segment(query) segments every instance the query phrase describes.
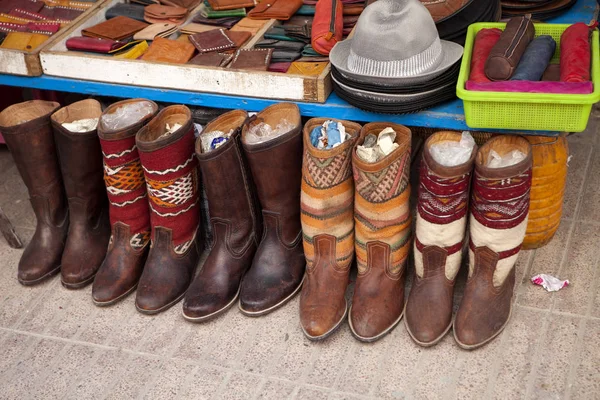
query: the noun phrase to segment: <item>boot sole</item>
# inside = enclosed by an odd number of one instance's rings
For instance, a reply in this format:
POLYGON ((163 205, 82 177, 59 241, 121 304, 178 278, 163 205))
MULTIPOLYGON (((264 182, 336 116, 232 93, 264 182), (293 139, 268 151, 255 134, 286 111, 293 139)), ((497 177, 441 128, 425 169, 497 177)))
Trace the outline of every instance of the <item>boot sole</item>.
POLYGON ((238 307, 241 312, 245 315, 249 317, 258 317, 267 314, 284 305, 294 297, 299 292, 302 287, 306 275, 304 275, 302 280, 298 287, 289 295, 278 303, 264 310, 254 312, 245 310, 242 307, 241 302, 242 301, 238 302, 238 307))
POLYGON ((45 275, 37 279, 33 280, 23 280, 18 278, 18 282, 24 286, 33 286, 43 281, 52 277, 58 273, 60 272, 61 267, 59 264, 59 266, 45 275))
POLYGON ((212 313, 205 316, 199 317, 190 317, 185 314, 182 309, 182 315, 186 321, 199 323, 200 322, 204 322, 214 318, 225 312, 235 304, 238 299, 241 287, 241 285, 235 296, 227 305, 220 309, 212 313))
POLYGON ((71 290, 76 289, 80 289, 90 284, 94 279, 96 275, 95 273, 94 275, 81 282, 75 283, 68 283, 64 282, 61 278, 61 284, 66 288, 71 290))
POLYGON ((114 299, 105 302, 101 302, 97 301, 92 298, 93 303, 97 306, 100 307, 105 307, 110 306, 120 301, 126 297, 130 294, 137 288, 137 284, 136 284, 131 288, 129 289, 125 292, 114 299))
MULTIPOLYGON (((397 326, 402 319, 404 315, 404 308, 400 315, 390 326, 380 333, 375 336, 371 337, 364 337, 359 335, 355 330, 352 323, 352 320, 349 316, 348 320, 350 329, 353 336, 358 340, 362 342, 368 343, 373 342, 378 340, 387 334, 397 326)), ((349 312, 351 314, 352 307, 351 305, 349 312)))
POLYGON ((453 329, 453 334, 455 341, 460 348, 467 350, 473 350, 483 346, 495 339, 499 335, 502 333, 510 320, 512 315, 512 308, 513 310, 512 303, 509 314, 506 322, 503 325, 496 333, 484 341, 476 344, 471 345, 467 345, 459 341, 454 330, 453 329))
POLYGON ((148 315, 154 315, 166 310, 170 308, 179 302, 184 297, 185 293, 185 292, 181 294, 181 295, 171 302, 160 308, 155 310, 150 310, 142 309, 137 305, 137 301, 135 305, 137 310, 138 311, 143 314, 148 315))
POLYGON ((302 330, 304 334, 309 340, 314 341, 321 341, 326 339, 330 336, 337 331, 342 324, 343 322, 346 318, 348 314, 348 309, 347 300, 344 314, 341 318, 329 331, 322 335, 318 336, 313 336, 307 333, 305 329, 301 326, 302 330))

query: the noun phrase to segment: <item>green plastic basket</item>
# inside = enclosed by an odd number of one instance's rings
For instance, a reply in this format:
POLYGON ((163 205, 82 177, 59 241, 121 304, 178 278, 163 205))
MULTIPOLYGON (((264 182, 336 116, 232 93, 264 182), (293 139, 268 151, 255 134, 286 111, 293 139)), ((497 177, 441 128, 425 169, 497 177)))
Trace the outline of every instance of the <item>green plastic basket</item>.
MULTIPOLYGON (((592 94, 555 94, 469 91, 464 88, 470 74, 470 66, 475 37, 479 30, 486 28, 495 28, 504 29, 506 23, 476 23, 469 26, 466 41, 457 87, 457 96, 463 100, 466 120, 466 124, 471 128, 578 132, 585 130, 593 104, 600 100, 600 82, 599 37, 598 30, 594 30, 591 44, 592 52, 591 56, 592 62, 591 74, 594 90, 592 94)), ((568 24, 534 24, 536 36, 545 35, 551 35, 556 41, 558 46, 551 62, 558 62, 560 54, 560 41, 562 33, 571 25, 568 24)))

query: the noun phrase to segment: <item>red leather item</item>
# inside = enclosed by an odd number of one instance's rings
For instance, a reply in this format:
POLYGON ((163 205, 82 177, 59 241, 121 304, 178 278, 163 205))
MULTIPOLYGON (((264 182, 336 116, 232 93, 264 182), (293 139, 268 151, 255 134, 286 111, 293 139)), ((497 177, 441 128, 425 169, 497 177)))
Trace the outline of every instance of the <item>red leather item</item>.
POLYGON ((343 6, 341 0, 321 0, 316 4, 315 15, 313 21, 311 36, 311 43, 314 50, 320 54, 324 55, 328 55, 337 42, 341 41, 343 36, 343 6))
POLYGON ((57 32, 60 28, 60 24, 56 23, 34 22, 30 22, 26 24, 20 24, 5 22, 0 22, 0 32, 22 32, 37 33, 46 35, 50 36, 57 32))
POLYGON ((491 82, 487 77, 484 71, 486 62, 491 50, 500 38, 502 31, 496 27, 491 29, 483 29, 478 32, 476 36, 472 55, 469 80, 477 83, 491 82))
POLYGON ((66 46, 68 50, 75 51, 82 51, 100 53, 107 54, 111 51, 124 45, 123 43, 109 39, 100 38, 84 37, 71 37, 66 42, 66 46))
POLYGON ((561 53, 560 58, 560 80, 566 82, 581 82, 590 81, 590 47, 589 36, 591 27, 583 23, 576 23, 565 30, 561 37, 560 49, 561 53))

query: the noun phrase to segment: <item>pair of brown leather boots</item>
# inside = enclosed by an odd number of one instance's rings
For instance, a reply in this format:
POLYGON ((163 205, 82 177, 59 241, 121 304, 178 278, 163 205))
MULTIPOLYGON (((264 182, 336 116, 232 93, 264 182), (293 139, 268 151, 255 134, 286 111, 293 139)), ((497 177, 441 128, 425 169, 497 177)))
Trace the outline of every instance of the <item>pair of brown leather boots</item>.
POLYGON ((456 343, 464 349, 474 349, 487 343, 500 334, 510 318, 515 280, 515 264, 526 231, 531 183, 532 156, 529 141, 517 136, 497 136, 486 142, 478 151, 476 145, 469 160, 459 165, 448 167, 436 162, 431 151, 432 145, 461 140, 461 134, 453 132, 437 132, 426 141, 421 162, 414 248, 415 278, 406 304, 405 325, 410 335, 420 346, 431 346, 439 342, 452 327, 456 343), (461 265, 467 225, 467 214, 469 229, 468 259, 469 263, 468 278, 463 296, 457 311, 453 319, 453 300, 456 277, 461 265), (517 150, 525 157, 511 166, 494 165, 494 158, 512 154, 517 150))
POLYGON ((108 203, 102 177, 103 173, 100 145, 95 129, 84 132, 73 132, 63 127, 63 123, 86 118, 99 118, 102 112, 100 104, 94 100, 87 100, 62 108, 55 102, 33 100, 11 106, 0 112, 0 129, 11 152, 20 174, 26 184, 37 221, 35 233, 23 253, 18 266, 18 281, 24 285, 35 285, 60 272, 62 285, 70 289, 80 288, 92 282, 105 255, 110 235, 108 203))
POLYGON ((206 125, 196 144, 196 153, 204 179, 212 229, 212 239, 207 259, 188 291, 183 304, 183 315, 189 321, 202 322, 219 315, 233 305, 239 297, 239 308, 246 316, 259 316, 270 312, 289 301, 300 289, 304 275, 305 263, 301 240, 300 211, 300 189, 302 154, 301 120, 298 107, 293 104, 281 103, 267 108, 250 119, 245 111, 238 110, 227 112, 206 125), (285 118, 294 128, 276 137, 263 142, 251 143, 247 140, 249 129, 262 121, 275 128, 285 118), (230 139, 217 148, 204 152, 201 145, 202 138, 216 131, 231 133, 230 139))
POLYGON ((300 301, 300 318, 303 331, 310 340, 321 340, 332 334, 343 322, 349 312, 345 295, 349 282, 350 269, 355 255, 358 272, 349 318, 350 330, 358 340, 369 342, 377 340, 393 329, 402 318, 404 306, 405 266, 410 247, 411 231, 411 216, 409 208, 410 187, 409 182, 411 143, 411 131, 402 125, 387 123, 371 123, 362 127, 355 123, 340 120, 350 138, 332 149, 318 149, 310 142, 310 132, 324 123, 326 119, 312 119, 304 126, 304 156, 302 172, 302 194, 301 199, 302 223, 307 270, 300 301), (397 148, 380 160, 372 163, 362 160, 357 154, 357 146, 362 145, 369 134, 377 135, 388 126, 396 132, 395 143, 397 148))

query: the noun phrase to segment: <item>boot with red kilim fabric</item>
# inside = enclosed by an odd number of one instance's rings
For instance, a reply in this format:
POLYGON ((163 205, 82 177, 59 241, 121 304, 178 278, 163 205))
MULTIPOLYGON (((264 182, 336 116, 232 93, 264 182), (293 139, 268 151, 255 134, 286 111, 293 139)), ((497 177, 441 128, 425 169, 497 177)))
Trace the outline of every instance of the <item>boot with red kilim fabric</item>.
POLYGON ((179 301, 184 295, 193 277, 201 250, 198 244, 203 242, 197 234, 200 220, 198 188, 198 163, 194 153, 195 135, 190 111, 186 106, 174 105, 165 108, 151 121, 137 133, 136 140, 146 181, 150 207, 152 232, 151 247, 137 291, 136 306, 141 313, 152 314, 165 310, 179 301))
POLYGON ((108 107, 102 115, 98 128, 104 163, 104 178, 109 200, 109 209, 112 234, 107 254, 94 280, 92 291, 92 297, 95 304, 101 306, 113 304, 135 290, 141 275, 149 249, 150 231, 150 215, 144 175, 135 141, 135 135, 155 114, 158 108, 154 102, 141 99, 134 99, 117 102, 108 107), (104 123, 106 116, 114 116, 122 107, 143 102, 148 104, 149 113, 132 124, 123 128, 115 129, 104 123))
POLYGON ((454 334, 456 342, 463 348, 472 349, 483 345, 490 341, 500 333, 508 322, 511 313, 512 297, 515 281, 515 265, 526 231, 528 215, 532 174, 532 158, 530 143, 521 137, 507 135, 495 137, 487 142, 478 152, 475 162, 475 173, 471 198, 469 266, 469 276, 462 301, 457 312, 454 323, 454 334), (512 165, 494 168, 490 163, 493 151, 502 157, 519 151, 525 158, 512 165))
POLYGON ((432 146, 448 142, 460 142, 461 133, 442 131, 430 136, 425 143, 421 162, 414 247, 415 274, 405 310, 405 325, 411 338, 420 346, 432 346, 442 339, 451 327, 455 278, 460 268, 467 221, 469 190, 477 147, 473 149, 469 160, 461 164, 450 167, 438 163, 433 157, 431 151, 432 146))

